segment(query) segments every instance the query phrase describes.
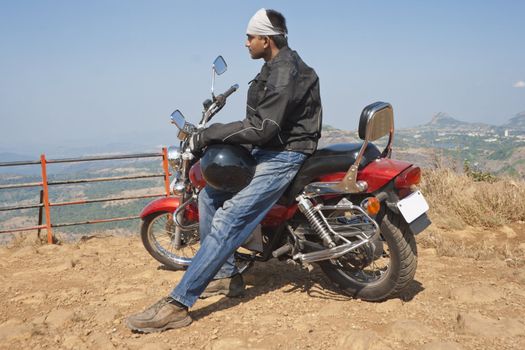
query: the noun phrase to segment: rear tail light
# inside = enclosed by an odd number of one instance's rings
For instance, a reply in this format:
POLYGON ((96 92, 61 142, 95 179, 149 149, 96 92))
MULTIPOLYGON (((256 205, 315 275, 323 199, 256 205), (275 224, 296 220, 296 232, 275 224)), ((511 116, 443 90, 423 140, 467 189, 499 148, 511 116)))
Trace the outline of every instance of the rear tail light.
POLYGON ((394 182, 394 186, 398 189, 409 189, 412 185, 416 185, 420 183, 421 177, 421 168, 412 166, 405 170, 397 176, 394 182))

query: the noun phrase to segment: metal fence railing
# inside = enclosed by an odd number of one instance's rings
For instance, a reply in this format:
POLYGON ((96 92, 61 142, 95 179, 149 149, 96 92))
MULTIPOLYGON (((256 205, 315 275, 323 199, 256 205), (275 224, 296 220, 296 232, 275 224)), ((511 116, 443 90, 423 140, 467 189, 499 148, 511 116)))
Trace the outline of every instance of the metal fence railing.
POLYGON ((42 187, 40 194, 40 201, 34 204, 24 205, 0 206, 0 212, 7 211, 39 208, 38 219, 38 224, 34 226, 13 228, 13 229, 0 230, 0 234, 11 233, 34 230, 38 230, 38 234, 44 228, 47 232, 47 242, 52 243, 56 242, 52 228, 129 220, 139 218, 137 215, 132 216, 95 219, 79 222, 53 223, 51 215, 51 207, 65 206, 104 202, 128 200, 169 196, 169 179, 170 175, 168 166, 167 149, 163 148, 161 153, 151 153, 129 154, 110 156, 98 156, 75 158, 53 159, 47 159, 43 153, 38 161, 26 161, 0 162, 0 167, 25 166, 41 164, 41 181, 16 184, 12 184, 0 185, 0 190, 34 187, 42 187), (163 171, 159 173, 140 175, 121 176, 80 179, 56 181, 48 181, 47 170, 47 164, 99 161, 102 160, 114 160, 148 158, 153 158, 162 156, 163 171), (49 188, 53 186, 125 180, 147 179, 149 178, 163 178, 164 182, 165 192, 152 194, 131 196, 85 199, 63 202, 49 202, 49 188), (42 218, 45 214, 45 222, 42 218))

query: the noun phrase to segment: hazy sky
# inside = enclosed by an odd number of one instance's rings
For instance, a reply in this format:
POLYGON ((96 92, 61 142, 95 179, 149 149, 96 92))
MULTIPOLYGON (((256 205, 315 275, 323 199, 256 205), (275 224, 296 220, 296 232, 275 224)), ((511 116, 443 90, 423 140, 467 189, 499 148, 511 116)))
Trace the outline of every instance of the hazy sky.
POLYGON ((404 127, 427 123, 436 112, 446 112, 460 120, 502 124, 517 113, 525 110, 525 1, 245 1, 146 1, 0 0, 0 151, 46 152, 58 145, 68 147, 133 141, 146 144, 175 144, 175 127, 169 124, 169 114, 178 107, 193 122, 200 116, 201 102, 209 96, 212 60, 221 53, 229 64, 228 72, 219 78, 216 85, 218 91, 224 90, 234 83, 239 83, 241 89, 229 99, 229 104, 217 117, 217 122, 243 119, 248 83, 259 70, 263 62, 251 60, 244 45, 246 24, 255 11, 262 7, 278 9, 287 17, 290 46, 299 52, 305 62, 315 68, 320 77, 325 123, 347 130, 356 129, 360 112, 365 105, 378 100, 390 102, 394 108, 397 127, 404 127))

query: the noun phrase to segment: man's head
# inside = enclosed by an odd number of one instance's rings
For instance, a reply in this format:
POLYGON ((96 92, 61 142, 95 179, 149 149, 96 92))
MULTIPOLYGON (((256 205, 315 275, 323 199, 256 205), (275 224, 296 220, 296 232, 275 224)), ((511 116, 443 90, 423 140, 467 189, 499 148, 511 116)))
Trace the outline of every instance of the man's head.
POLYGON ((253 59, 263 58, 267 61, 274 57, 279 51, 283 47, 287 46, 287 35, 288 31, 286 25, 286 21, 283 15, 277 11, 273 10, 260 9, 249 21, 246 33, 247 35, 246 47, 248 47, 250 54, 253 59))

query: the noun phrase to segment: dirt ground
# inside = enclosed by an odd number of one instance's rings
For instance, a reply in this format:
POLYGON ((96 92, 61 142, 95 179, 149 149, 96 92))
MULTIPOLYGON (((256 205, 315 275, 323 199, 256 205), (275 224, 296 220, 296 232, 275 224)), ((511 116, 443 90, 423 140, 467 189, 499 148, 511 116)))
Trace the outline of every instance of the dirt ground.
POLYGON ((12 247, 0 247, 0 349, 256 349, 525 349, 525 269, 518 255, 525 256, 525 224, 490 231, 471 228, 455 232, 442 232, 435 228, 419 235, 419 264, 415 280, 401 297, 377 303, 364 302, 343 296, 317 268, 310 272, 279 261, 258 264, 244 275, 248 286, 246 296, 236 299, 216 297, 198 302, 191 311, 194 322, 187 328, 149 335, 133 334, 122 323, 126 316, 140 310, 166 295, 181 277, 183 272, 165 270, 146 253, 137 237, 110 237, 94 238, 77 244, 53 245, 36 245, 30 237, 12 247), (476 254, 478 249, 491 254, 476 254), (448 247, 442 242, 452 242, 448 247))

